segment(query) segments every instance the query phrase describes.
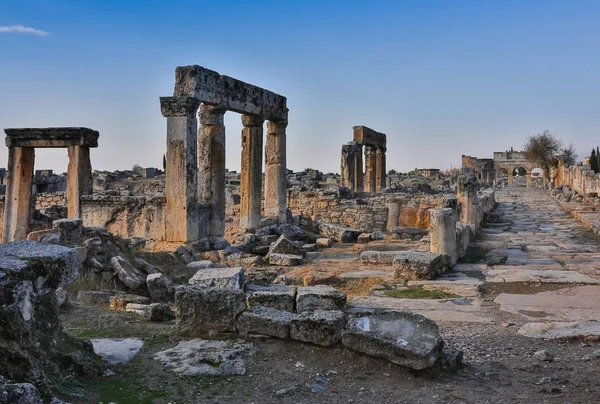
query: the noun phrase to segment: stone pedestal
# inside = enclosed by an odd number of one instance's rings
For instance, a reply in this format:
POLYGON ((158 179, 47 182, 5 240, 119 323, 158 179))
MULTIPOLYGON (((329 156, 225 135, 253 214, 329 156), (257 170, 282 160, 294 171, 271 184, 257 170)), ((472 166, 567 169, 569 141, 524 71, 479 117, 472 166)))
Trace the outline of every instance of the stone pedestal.
POLYGON ((67 179, 67 192, 68 218, 75 219, 81 217, 80 198, 83 195, 89 195, 93 193, 93 187, 92 170, 90 158, 90 148, 83 146, 69 146, 68 151, 69 161, 67 179))
POLYGON ((386 187, 386 149, 379 147, 376 151, 376 191, 379 192, 386 187))
POLYGON ((399 201, 395 200, 387 201, 388 216, 386 229, 389 233, 393 232, 393 228, 398 226, 399 222, 399 218, 401 206, 399 201))
POLYGON ((376 172, 376 148, 373 146, 365 145, 364 151, 365 159, 365 169, 364 184, 365 192, 376 192, 376 185, 377 181, 376 172))
POLYGON ((197 160, 197 127, 196 112, 200 104, 197 99, 190 97, 160 97, 162 115, 167 118, 167 139, 165 195, 166 199, 165 212, 165 241, 186 243, 198 240, 199 230, 197 212, 198 205, 197 194, 198 181, 197 176, 198 167, 197 160))
POLYGON ((430 217, 430 252, 443 254, 443 255, 448 257, 449 265, 452 266, 456 264, 457 258, 456 221, 451 208, 445 208, 441 209, 429 209, 430 217))
POLYGON ((9 154, 7 172, 7 181, 4 210, 4 224, 2 238, 3 243, 15 241, 25 240, 28 232, 31 215, 31 197, 35 155, 35 149, 31 147, 9 147, 9 154))
POLYGON ((261 213, 262 169, 263 126, 264 118, 254 115, 242 115, 242 123, 244 127, 242 130, 242 150, 241 173, 241 186, 240 191, 241 195, 240 228, 248 230, 256 229, 260 223, 261 213))
POLYGON ((199 237, 212 236, 223 236, 225 229, 225 210, 226 206, 225 193, 226 176, 225 153, 226 149, 225 142, 225 128, 223 120, 226 109, 221 107, 201 104, 199 112, 200 127, 198 133, 198 202, 210 206, 210 216, 207 228, 199 228, 199 237))
POLYGON ((264 191, 265 205, 264 207, 265 215, 271 217, 277 217, 279 223, 285 223, 287 207, 286 199, 287 195, 286 160, 286 133, 287 121, 267 121, 267 138, 265 150, 265 182, 264 191))

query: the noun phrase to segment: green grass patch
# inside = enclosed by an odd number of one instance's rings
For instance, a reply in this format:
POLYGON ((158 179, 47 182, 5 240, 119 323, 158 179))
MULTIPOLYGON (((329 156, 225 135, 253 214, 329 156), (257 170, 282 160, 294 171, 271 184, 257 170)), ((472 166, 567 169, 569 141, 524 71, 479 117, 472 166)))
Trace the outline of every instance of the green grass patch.
POLYGON ((109 329, 80 329, 76 330, 68 330, 68 334, 73 337, 82 339, 99 338, 120 338, 122 337, 117 331, 109 329))
POLYGON ((405 289, 399 289, 389 290, 385 292, 386 297, 399 298, 426 299, 438 299, 459 298, 460 296, 454 294, 441 291, 433 290, 427 290, 420 288, 409 288, 405 289))

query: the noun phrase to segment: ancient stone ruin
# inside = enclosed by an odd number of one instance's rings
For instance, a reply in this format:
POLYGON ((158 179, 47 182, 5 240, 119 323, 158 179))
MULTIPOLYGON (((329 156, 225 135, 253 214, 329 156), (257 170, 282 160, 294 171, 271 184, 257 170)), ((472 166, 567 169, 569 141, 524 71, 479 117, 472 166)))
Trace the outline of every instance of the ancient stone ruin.
POLYGON ((379 192, 386 187, 386 135, 364 126, 353 126, 354 136, 353 141, 347 144, 342 146, 341 174, 342 178, 341 182, 343 186, 347 187, 355 192, 379 192), (364 148, 364 172, 363 169, 363 146, 364 148))

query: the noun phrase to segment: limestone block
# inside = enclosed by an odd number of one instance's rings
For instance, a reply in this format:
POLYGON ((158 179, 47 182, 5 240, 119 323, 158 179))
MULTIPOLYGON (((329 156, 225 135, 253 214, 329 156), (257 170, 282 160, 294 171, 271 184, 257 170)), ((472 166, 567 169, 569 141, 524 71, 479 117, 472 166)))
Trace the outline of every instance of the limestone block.
POLYGON ((193 256, 184 245, 177 247, 175 251, 186 265, 193 261, 193 256))
POLYGON ((246 308, 246 295, 242 290, 222 288, 200 288, 192 286, 187 286, 179 289, 175 295, 175 301, 178 329, 182 335, 188 337, 204 335, 217 332, 236 332, 236 319, 246 308))
POLYGON ((266 286, 250 284, 246 284, 246 291, 248 294, 247 303, 249 307, 266 307, 289 312, 294 312, 295 301, 296 297, 296 291, 293 286, 281 285, 268 285, 266 286))
POLYGON ((195 270, 207 269, 214 268, 215 266, 213 262, 209 260, 202 260, 200 261, 194 261, 187 264, 186 266, 188 269, 195 270))
POLYGON ((447 268, 447 262, 443 255, 435 253, 414 251, 404 251, 394 257, 393 261, 394 277, 405 279, 431 279, 444 272, 447 268))
POLYGON ((135 258, 137 259, 134 259, 134 263, 139 269, 147 274, 158 274, 162 273, 162 270, 149 263, 143 259, 139 258, 135 258))
POLYGON ((358 230, 354 229, 344 226, 328 223, 322 222, 318 222, 318 230, 321 235, 325 237, 329 238, 333 241, 341 242, 346 243, 356 242, 358 236, 361 232, 358 230))
POLYGON ((290 337, 290 327, 292 322, 298 315, 296 314, 271 308, 261 307, 255 307, 244 311, 239 317, 237 321, 237 328, 239 333, 244 336, 251 334, 261 334, 284 339, 290 337))
POLYGON ((146 312, 146 311, 149 307, 149 305, 145 304, 132 303, 128 303, 125 308, 125 311, 131 312, 144 316, 146 312))
POLYGON ((126 310, 127 304, 133 304, 148 305, 150 302, 150 298, 143 296, 136 295, 132 294, 118 294, 120 295, 110 296, 109 300, 110 302, 110 310, 116 310, 121 311, 126 310))
POLYGON ((199 287, 216 288, 241 289, 244 282, 244 271, 242 267, 236 267, 232 268, 212 268, 199 270, 189 281, 189 285, 195 285, 199 287))
POLYGON ((371 233, 362 233, 358 235, 357 242, 360 244, 366 244, 370 242, 371 240, 371 233))
POLYGON ((295 266, 303 264, 303 256, 301 255, 284 254, 274 253, 269 253, 269 264, 273 265, 290 266, 295 266))
POLYGON ((147 275, 146 281, 147 287, 152 301, 157 302, 163 303, 172 300, 174 296, 174 288, 170 279, 166 275, 159 273, 147 275))
POLYGON ((392 265, 394 257, 405 251, 363 251, 360 255, 361 262, 366 264, 385 265, 392 265))
POLYGON ((139 288, 146 283, 146 275, 133 266, 128 260, 120 256, 116 256, 111 258, 110 262, 113 269, 116 272, 119 279, 122 282, 131 289, 135 290, 139 288))
POLYGON ((81 303, 87 306, 108 306, 110 303, 111 294, 109 292, 97 291, 79 291, 77 295, 77 300, 81 303))
POLYGON ((316 240, 316 244, 318 248, 330 248, 332 245, 332 240, 329 238, 317 238, 316 240))
POLYGON ((317 251, 317 245, 315 244, 304 244, 302 247, 303 250, 308 253, 309 252, 313 252, 317 251))
POLYGON ((343 293, 330 286, 324 285, 299 287, 297 291, 296 302, 296 310, 299 314, 305 311, 324 310, 343 310, 346 303, 346 295, 343 293))
POLYGON ((305 256, 306 252, 300 246, 290 239, 283 235, 281 235, 271 247, 269 251, 269 256, 274 253, 279 254, 287 254, 305 256))
POLYGON ((312 312, 305 312, 295 316, 291 322, 290 333, 290 337, 295 340, 301 341, 323 346, 331 346, 336 344, 342 339, 342 332, 346 324, 346 316, 342 311, 336 310, 317 310, 312 312))
POLYGON ((80 244, 83 240, 83 223, 81 219, 60 219, 53 222, 53 229, 57 230, 60 238, 60 244, 70 246, 75 246, 80 244))
POLYGON ((442 353, 444 343, 439 333, 438 326, 432 321, 420 315, 407 312, 384 312, 361 317, 352 317, 348 319, 347 325, 342 335, 342 343, 351 350, 386 359, 396 364, 414 369, 424 369, 432 366, 442 353))
POLYGON ((148 321, 153 321, 160 322, 174 320, 176 316, 174 312, 168 304, 160 303, 154 303, 147 306, 144 313, 144 318, 148 321))
POLYGON ((382 240, 384 239, 384 235, 382 231, 375 231, 373 232, 372 232, 370 236, 371 236, 371 240, 382 240))

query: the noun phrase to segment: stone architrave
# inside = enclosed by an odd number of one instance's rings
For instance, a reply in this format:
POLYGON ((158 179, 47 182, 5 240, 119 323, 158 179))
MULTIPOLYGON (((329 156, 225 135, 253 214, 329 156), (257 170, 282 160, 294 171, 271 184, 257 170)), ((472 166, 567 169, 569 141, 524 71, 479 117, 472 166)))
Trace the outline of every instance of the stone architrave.
POLYGON ((263 124, 264 120, 262 117, 251 115, 242 115, 242 123, 244 127, 242 130, 242 142, 241 185, 240 189, 241 197, 240 228, 248 230, 255 229, 259 226, 261 215, 262 173, 263 124))
POLYGON ((199 228, 198 224, 197 173, 197 127, 196 112, 200 105, 200 101, 191 97, 160 97, 162 115, 167 118, 167 138, 165 195, 166 199, 165 214, 165 240, 169 242, 190 242, 198 239, 199 228))
POLYGON ((287 121, 267 121, 267 135, 265 151, 265 162, 264 207, 265 215, 271 217, 277 217, 279 223, 285 223, 286 219, 287 207, 286 199, 287 195, 286 156, 286 133, 287 121))
POLYGON ((207 235, 216 236, 223 236, 225 231, 225 216, 226 200, 225 185, 226 179, 225 150, 225 128, 223 120, 226 111, 223 107, 201 104, 199 112, 200 127, 198 134, 198 201, 211 206, 209 230, 200 229, 200 238, 207 235))

